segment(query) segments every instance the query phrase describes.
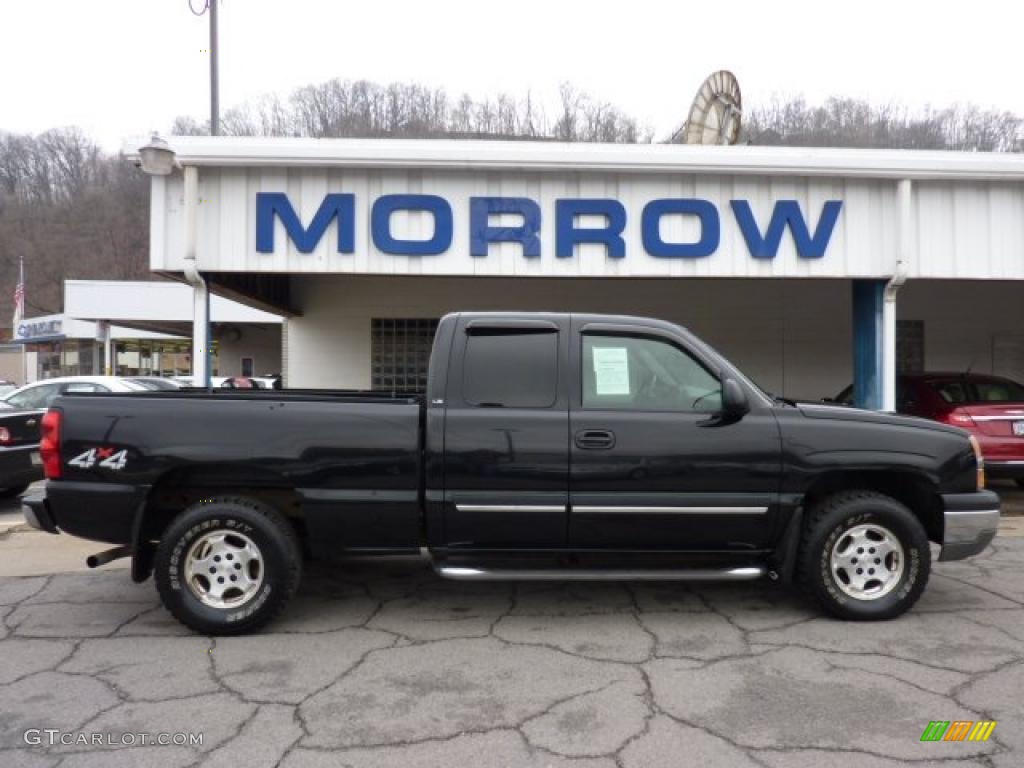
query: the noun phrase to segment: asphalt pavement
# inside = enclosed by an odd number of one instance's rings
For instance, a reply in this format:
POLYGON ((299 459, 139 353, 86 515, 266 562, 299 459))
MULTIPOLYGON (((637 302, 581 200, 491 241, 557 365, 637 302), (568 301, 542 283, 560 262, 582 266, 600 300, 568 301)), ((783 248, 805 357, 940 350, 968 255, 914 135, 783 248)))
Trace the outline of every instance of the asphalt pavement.
MULTIPOLYGON (((256 636, 214 639, 189 633, 160 608, 151 582, 135 586, 123 569, 0 578, 0 766, 335 766, 605 767, 732 766, 1020 766, 1024 751, 1024 542, 1024 518, 1010 518, 993 548, 969 562, 936 564, 925 596, 910 614, 892 622, 853 624, 824 618, 795 591, 766 583, 688 586, 675 584, 470 584, 442 581, 419 561, 361 562, 342 568, 313 567, 285 616, 256 636), (986 742, 921 742, 922 732, 934 720, 997 721, 986 742), (202 734, 202 745, 124 746, 122 734, 202 734), (57 729, 74 743, 50 745, 34 730, 57 729), (108 744, 80 744, 98 733, 108 744)), ((0 542, 0 561, 20 535, 17 525, 0 542)), ((65 537, 46 537, 25 549, 40 550, 65 537)))

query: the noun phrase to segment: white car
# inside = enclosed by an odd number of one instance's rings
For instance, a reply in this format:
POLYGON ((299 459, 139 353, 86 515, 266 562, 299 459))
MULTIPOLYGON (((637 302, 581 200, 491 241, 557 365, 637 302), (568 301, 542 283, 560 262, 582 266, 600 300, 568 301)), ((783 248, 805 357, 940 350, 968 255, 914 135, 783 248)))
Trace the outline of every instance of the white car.
POLYGON ((146 387, 123 378, 111 376, 71 376, 41 380, 28 384, 0 397, 0 401, 11 407, 28 409, 33 408, 46 408, 59 396, 66 393, 81 392, 132 392, 147 391, 146 387))
MULTIPOLYGON (((171 380, 179 384, 184 387, 191 387, 195 386, 194 381, 194 377, 189 375, 171 376, 171 380)), ((221 387, 228 377, 214 376, 210 376, 211 386, 216 387, 221 387)))

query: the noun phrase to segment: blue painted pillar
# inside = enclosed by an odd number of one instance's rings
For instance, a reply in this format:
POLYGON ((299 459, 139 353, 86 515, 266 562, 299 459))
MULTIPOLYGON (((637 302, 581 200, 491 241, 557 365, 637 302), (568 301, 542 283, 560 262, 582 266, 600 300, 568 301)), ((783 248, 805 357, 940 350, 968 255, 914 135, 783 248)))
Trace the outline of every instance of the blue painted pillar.
POLYGON ((854 383, 853 392, 854 404, 858 407, 878 410, 882 409, 883 331, 883 308, 886 280, 859 279, 852 282, 853 343, 854 383))

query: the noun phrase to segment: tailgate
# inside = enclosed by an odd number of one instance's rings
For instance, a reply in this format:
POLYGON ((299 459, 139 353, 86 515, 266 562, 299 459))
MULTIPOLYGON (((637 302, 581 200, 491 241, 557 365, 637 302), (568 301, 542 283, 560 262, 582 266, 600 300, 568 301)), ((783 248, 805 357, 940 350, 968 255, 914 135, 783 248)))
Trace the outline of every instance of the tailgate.
POLYGON ((980 432, 986 435, 996 437, 1008 437, 1019 436, 1024 442, 1024 402, 1006 402, 995 404, 977 404, 961 406, 961 410, 970 415, 976 423, 980 432))

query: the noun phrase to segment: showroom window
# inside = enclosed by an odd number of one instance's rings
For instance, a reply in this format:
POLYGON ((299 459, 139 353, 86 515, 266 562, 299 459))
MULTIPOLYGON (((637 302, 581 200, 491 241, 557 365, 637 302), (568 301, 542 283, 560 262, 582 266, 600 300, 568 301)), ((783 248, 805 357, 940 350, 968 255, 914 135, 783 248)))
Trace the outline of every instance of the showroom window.
POLYGON ((407 393, 422 392, 426 390, 428 365, 434 336, 438 325, 438 319, 410 318, 374 318, 371 322, 371 385, 373 389, 407 393))

